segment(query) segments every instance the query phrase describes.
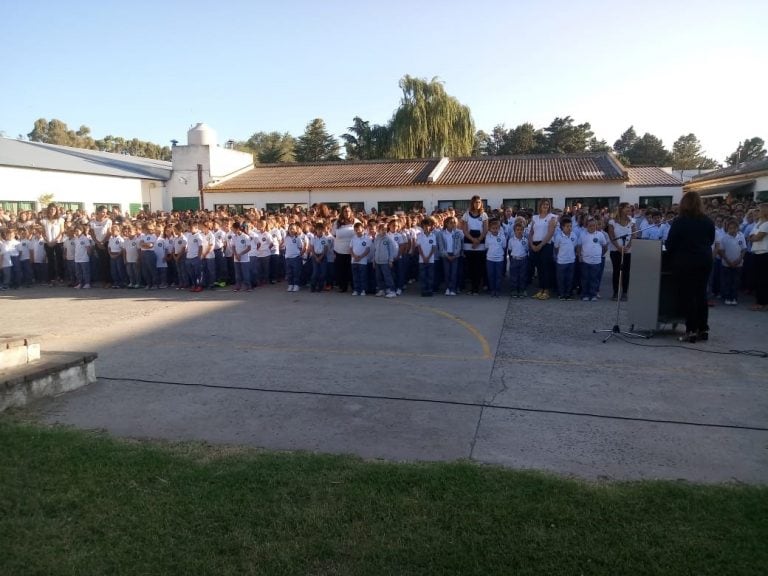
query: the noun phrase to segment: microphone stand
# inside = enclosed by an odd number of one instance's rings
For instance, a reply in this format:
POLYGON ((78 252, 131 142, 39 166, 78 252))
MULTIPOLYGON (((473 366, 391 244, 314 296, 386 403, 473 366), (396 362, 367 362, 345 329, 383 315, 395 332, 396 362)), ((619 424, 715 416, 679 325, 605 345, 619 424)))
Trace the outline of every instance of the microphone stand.
MULTIPOLYGON (((649 336, 633 332, 621 330, 620 325, 620 318, 622 295, 623 265, 625 253, 624 249, 627 238, 642 232, 656 226, 656 224, 650 224, 650 225, 629 233, 616 237, 616 240, 621 240, 622 244, 618 283, 616 317, 616 321, 611 329, 594 329, 592 333, 605 333, 609 334, 601 341, 605 343, 613 337, 619 335, 628 337, 648 339, 649 336)), ((664 219, 662 223, 667 222, 664 219)))

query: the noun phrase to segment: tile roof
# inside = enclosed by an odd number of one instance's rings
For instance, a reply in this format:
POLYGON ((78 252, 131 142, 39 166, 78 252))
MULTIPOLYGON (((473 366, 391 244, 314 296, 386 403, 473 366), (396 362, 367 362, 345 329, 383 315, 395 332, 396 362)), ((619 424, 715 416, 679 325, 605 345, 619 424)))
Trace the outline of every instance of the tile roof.
POLYGON ((658 167, 627 167, 629 179, 627 183, 627 187, 682 187, 682 181, 675 176, 658 167))
POLYGON ((171 173, 171 162, 84 149, 4 138, 0 138, 0 165, 23 168, 29 168, 110 176, 156 180, 169 180, 171 173))
POLYGON ((736 178, 743 175, 751 175, 760 172, 768 172, 768 158, 763 158, 742 163, 716 170, 700 176, 694 176, 689 182, 689 184, 695 184, 711 180, 716 180, 729 177, 736 178))
POLYGON ((252 169, 230 179, 206 187, 207 192, 270 190, 291 190, 298 189, 396 187, 426 185, 427 178, 439 161, 438 159, 425 159, 421 160, 401 160, 385 161, 306 163, 298 164, 273 164, 257 165, 252 169))
POLYGON ((451 158, 442 172, 438 171, 434 183, 427 180, 441 159, 317 163, 303 164, 278 164, 258 165, 245 173, 207 187, 206 192, 238 192, 242 191, 341 188, 375 188, 432 185, 452 185, 565 182, 627 181, 627 172, 618 160, 606 153, 584 154, 451 158))
POLYGON ((619 161, 606 153, 589 153, 587 154, 555 154, 462 158, 452 159, 436 183, 446 185, 478 184, 539 183, 600 181, 626 181, 626 171, 619 161))

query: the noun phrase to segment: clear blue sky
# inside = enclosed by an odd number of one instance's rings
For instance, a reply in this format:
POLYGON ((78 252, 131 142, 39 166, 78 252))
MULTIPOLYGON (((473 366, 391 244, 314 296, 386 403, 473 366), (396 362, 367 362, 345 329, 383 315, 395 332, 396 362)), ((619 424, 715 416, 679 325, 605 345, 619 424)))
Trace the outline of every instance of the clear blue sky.
POLYGON ((399 79, 406 74, 443 80, 447 91, 471 108, 477 129, 489 131, 500 122, 511 128, 527 120, 540 129, 559 116, 571 115, 578 123, 589 121, 597 136, 612 144, 631 123, 639 135, 651 131, 669 148, 680 135, 695 132, 708 154, 721 162, 745 138, 759 136, 768 142, 768 3, 764 0, 676 0, 635 2, 558 0, 549 2, 432 0, 379 2, 327 0, 240 1, 28 1, 3 3, 0 13, 3 47, 0 57, 0 129, 9 137, 30 132, 37 117, 59 118, 75 129, 85 123, 97 139, 109 134, 167 144, 173 138, 186 142, 186 129, 202 120, 218 131, 219 141, 247 139, 254 131, 287 131, 298 137, 313 118, 321 117, 336 137, 346 130, 355 115, 375 123, 386 123, 400 102, 399 79))

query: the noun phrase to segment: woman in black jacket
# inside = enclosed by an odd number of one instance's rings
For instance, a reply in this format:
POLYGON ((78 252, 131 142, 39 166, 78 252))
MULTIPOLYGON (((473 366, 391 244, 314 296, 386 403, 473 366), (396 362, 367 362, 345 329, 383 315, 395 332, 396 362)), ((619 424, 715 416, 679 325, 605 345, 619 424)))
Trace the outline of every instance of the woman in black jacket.
POLYGON ((686 325, 686 335, 680 340, 693 343, 699 340, 707 340, 709 331, 708 320, 707 285, 713 261, 712 248, 715 238, 715 228, 713 223, 704 213, 701 198, 697 192, 687 192, 683 197, 680 204, 678 217, 672 222, 665 245, 671 259, 673 276, 677 290, 679 309, 684 313, 686 325))

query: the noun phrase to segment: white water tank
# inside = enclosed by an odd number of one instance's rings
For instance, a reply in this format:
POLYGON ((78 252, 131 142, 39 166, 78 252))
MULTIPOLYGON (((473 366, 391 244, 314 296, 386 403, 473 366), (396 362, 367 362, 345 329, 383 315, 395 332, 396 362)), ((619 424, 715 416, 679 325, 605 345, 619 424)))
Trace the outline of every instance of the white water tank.
POLYGON ((216 146, 217 140, 217 135, 214 130, 204 123, 198 123, 188 131, 188 145, 201 145, 216 146))

